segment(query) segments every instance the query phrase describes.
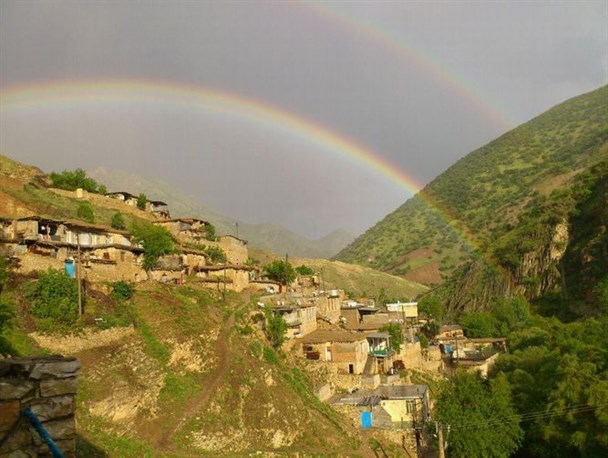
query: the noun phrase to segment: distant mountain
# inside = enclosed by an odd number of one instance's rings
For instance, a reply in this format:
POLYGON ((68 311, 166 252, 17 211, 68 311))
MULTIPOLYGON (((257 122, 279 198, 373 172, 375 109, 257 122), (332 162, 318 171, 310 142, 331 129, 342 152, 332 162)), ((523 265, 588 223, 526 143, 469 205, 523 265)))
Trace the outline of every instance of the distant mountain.
MULTIPOLYGON (((168 203, 172 217, 191 216, 207 220, 216 226, 218 234, 231 234, 236 235, 236 220, 222 214, 218 211, 204 205, 194 197, 186 195, 177 187, 160 179, 143 177, 121 170, 110 169, 105 167, 98 167, 92 170, 87 171, 87 174, 99 182, 104 184, 112 191, 126 191, 135 194, 144 193, 150 198, 168 203)), ((246 239, 251 247, 281 254, 287 253, 291 256, 317 258, 329 258, 354 240, 354 236, 342 230, 337 230, 318 240, 312 240, 273 223, 265 223, 256 225, 238 221, 239 237, 246 239)))
POLYGON ((358 238, 335 257, 339 260, 358 263, 406 277, 411 280, 427 284, 439 283, 466 262, 474 258, 476 252, 487 252, 492 243, 516 227, 524 213, 555 190, 569 187, 579 175, 608 156, 608 85, 594 91, 571 99, 553 108, 464 157, 426 186, 423 190, 358 238))

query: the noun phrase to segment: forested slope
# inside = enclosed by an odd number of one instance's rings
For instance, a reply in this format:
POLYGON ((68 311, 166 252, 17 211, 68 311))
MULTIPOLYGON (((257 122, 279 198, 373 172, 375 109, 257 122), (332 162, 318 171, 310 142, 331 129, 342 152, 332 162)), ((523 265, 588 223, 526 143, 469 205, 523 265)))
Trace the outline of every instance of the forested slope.
MULTIPOLYGON (((492 241, 504 234, 516 225, 519 217, 533 199, 549 195, 553 190, 569 186, 577 175, 607 155, 608 125, 608 85, 594 91, 566 101, 464 157, 426 186, 422 191, 370 229, 337 255, 335 259, 359 263, 421 281, 420 272, 441 272, 444 279, 459 265, 470 259, 476 251, 485 251, 492 241)), ((426 283, 434 283, 433 276, 428 274, 426 283)))

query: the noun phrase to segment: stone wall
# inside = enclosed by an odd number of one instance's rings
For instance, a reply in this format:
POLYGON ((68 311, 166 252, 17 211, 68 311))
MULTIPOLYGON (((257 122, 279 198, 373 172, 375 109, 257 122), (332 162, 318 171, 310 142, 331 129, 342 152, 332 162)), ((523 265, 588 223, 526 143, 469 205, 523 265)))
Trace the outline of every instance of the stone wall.
POLYGON ((29 407, 66 457, 75 457, 75 440, 76 434, 74 417, 76 406, 77 379, 80 367, 79 361, 74 358, 65 358, 58 356, 44 357, 0 359, 0 457, 22 457, 51 456, 48 448, 39 435, 21 412, 22 408, 29 407))

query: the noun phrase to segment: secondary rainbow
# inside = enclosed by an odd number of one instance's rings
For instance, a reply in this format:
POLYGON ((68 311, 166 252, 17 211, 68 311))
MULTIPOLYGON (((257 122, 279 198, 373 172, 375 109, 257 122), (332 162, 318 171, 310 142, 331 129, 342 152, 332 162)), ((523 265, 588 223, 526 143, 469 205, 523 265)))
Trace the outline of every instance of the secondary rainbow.
POLYGON ((240 95, 210 88, 145 80, 128 79, 130 80, 83 80, 10 87, 0 93, 0 111, 9 115, 10 111, 37 110, 46 107, 65 107, 129 101, 142 101, 190 107, 210 112, 222 113, 285 132, 298 139, 307 141, 335 154, 378 172, 409 193, 417 193, 422 187, 417 181, 370 149, 356 143, 352 140, 312 121, 273 105, 240 95))
POLYGON ((476 85, 469 81, 455 70, 444 65, 428 51, 421 49, 410 43, 396 33, 385 27, 373 23, 366 19, 346 10, 342 6, 321 2, 304 2, 295 4, 312 12, 316 15, 371 42, 375 42, 398 58, 403 59, 414 66, 419 71, 450 91, 454 95, 505 131, 510 129, 518 123, 512 117, 498 108, 498 104, 494 101, 476 85))

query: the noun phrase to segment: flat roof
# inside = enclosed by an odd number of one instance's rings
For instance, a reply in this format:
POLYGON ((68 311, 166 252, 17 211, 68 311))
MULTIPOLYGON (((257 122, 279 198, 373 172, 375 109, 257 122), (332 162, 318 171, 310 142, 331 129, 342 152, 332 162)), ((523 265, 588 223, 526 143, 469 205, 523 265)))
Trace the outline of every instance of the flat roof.
POLYGON ((390 334, 389 333, 379 332, 374 332, 367 334, 367 336, 365 337, 372 338, 390 338, 390 334))
POLYGON ((301 342, 310 344, 314 343, 335 342, 353 342, 366 340, 366 337, 364 333, 355 333, 338 330, 317 330, 305 336, 301 342))

